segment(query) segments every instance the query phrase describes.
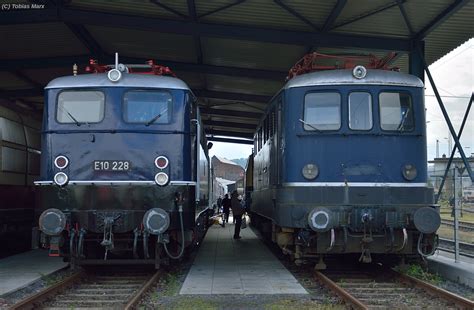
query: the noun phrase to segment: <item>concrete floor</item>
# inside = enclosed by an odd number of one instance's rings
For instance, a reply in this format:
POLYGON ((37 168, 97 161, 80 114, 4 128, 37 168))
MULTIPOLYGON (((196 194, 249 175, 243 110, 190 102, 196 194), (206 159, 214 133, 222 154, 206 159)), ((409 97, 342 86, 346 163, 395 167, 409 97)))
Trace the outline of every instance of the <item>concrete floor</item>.
POLYGON ((8 293, 24 287, 46 275, 50 274, 68 265, 64 263, 60 257, 49 257, 47 250, 38 249, 0 259, 0 295, 8 293))
POLYGON ((466 285, 474 289, 474 259, 464 256, 460 255, 460 258, 458 262, 455 262, 454 258, 454 254, 438 250, 433 256, 428 257, 428 266, 431 271, 439 274, 446 278, 466 285))
POLYGON ((180 294, 307 294, 306 290, 302 287, 294 277, 267 248, 249 228, 241 230, 242 240, 233 240, 234 224, 227 224, 225 228, 218 225, 210 227, 181 289, 180 294))

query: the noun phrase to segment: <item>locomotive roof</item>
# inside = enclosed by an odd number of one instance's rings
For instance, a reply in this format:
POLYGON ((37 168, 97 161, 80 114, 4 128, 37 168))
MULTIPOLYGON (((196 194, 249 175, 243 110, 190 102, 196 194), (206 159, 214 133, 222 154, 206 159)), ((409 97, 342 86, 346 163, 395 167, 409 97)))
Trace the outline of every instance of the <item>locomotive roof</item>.
POLYGON ((424 87, 423 82, 418 78, 412 75, 402 73, 393 71, 369 69, 368 68, 366 77, 362 79, 355 78, 352 74, 352 70, 348 69, 344 70, 331 70, 314 72, 300 75, 295 77, 288 81, 284 87, 284 89, 299 87, 322 85, 348 85, 352 84, 365 85, 388 85, 399 86, 424 87))
POLYGON ((162 76, 143 74, 137 74, 123 73, 121 79, 117 82, 112 82, 107 78, 107 74, 103 73, 99 74, 86 74, 74 76, 66 76, 57 78, 51 81, 44 89, 61 88, 92 87, 129 87, 152 88, 180 89, 185 90, 190 90, 187 84, 180 79, 168 76, 162 76))

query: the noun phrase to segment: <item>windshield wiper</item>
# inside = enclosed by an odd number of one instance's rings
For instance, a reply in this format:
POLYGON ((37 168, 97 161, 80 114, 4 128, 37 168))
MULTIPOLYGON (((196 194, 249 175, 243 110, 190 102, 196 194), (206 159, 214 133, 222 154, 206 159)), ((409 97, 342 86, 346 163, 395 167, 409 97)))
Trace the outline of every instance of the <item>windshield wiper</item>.
POLYGON ((146 121, 145 126, 149 126, 150 125, 160 118, 166 111, 167 113, 167 108, 166 108, 147 122, 146 121))
POLYGON ((310 124, 301 119, 298 120, 305 125, 306 125, 310 127, 316 131, 320 133, 321 133, 321 130, 310 124))
POLYGON ((77 126, 81 126, 81 123, 66 109, 60 105, 59 106, 65 113, 66 111, 66 113, 72 121, 74 121, 77 126))
POLYGON ((403 117, 400 122, 399 127, 398 125, 397 129, 399 132, 403 132, 404 130, 404 125, 407 118, 408 112, 409 114, 410 109, 407 109, 407 110, 403 116, 403 117))

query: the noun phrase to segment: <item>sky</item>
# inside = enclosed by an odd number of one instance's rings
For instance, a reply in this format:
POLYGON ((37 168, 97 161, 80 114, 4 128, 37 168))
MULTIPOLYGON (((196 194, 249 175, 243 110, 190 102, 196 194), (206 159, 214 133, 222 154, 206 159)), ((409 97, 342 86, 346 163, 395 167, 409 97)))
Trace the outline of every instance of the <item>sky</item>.
MULTIPOLYGON (((429 68, 442 99, 457 134, 459 129, 471 95, 474 89, 474 38, 472 38, 431 65, 429 68)), ((447 125, 430 84, 427 76, 425 76, 425 102, 427 126, 427 139, 428 161, 436 157, 436 140, 439 140, 439 157, 445 154, 449 156, 451 151, 448 151, 450 134, 447 125)), ((247 158, 252 151, 252 145, 247 145, 217 142, 213 142, 213 147, 210 151, 211 156, 215 155, 227 158, 228 159, 247 158)), ((467 157, 474 152, 474 108, 472 108, 466 123, 463 134, 461 138, 461 144, 467 157)), ((454 145, 454 140, 450 140, 453 147, 454 145)), ((459 152, 455 154, 459 158, 459 152)))

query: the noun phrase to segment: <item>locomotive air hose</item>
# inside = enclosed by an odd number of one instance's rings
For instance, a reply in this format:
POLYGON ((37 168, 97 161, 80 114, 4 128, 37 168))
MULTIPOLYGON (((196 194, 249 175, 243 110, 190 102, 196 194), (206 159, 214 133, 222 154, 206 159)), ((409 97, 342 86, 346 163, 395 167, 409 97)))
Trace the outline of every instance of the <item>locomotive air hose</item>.
POLYGON ((182 212, 183 214, 183 208, 181 204, 179 207, 179 210, 180 222, 181 228, 182 242, 180 251, 178 255, 176 256, 174 256, 168 251, 166 242, 165 244, 164 242, 164 248, 167 255, 172 259, 178 259, 182 256, 184 252, 185 242, 184 228, 183 217, 182 212))

